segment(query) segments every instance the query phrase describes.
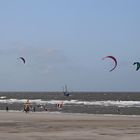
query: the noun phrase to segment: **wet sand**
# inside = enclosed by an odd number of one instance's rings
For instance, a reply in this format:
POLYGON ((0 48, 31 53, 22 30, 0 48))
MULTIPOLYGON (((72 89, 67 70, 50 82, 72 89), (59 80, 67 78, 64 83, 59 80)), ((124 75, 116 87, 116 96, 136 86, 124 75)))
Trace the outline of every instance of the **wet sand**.
POLYGON ((111 115, 98 115, 84 114, 80 114, 48 113, 36 113, 38 112, 33 113, 15 112, 0 112, 0 140, 14 140, 18 139, 21 140, 136 140, 140 139, 140 116, 135 116, 111 115))

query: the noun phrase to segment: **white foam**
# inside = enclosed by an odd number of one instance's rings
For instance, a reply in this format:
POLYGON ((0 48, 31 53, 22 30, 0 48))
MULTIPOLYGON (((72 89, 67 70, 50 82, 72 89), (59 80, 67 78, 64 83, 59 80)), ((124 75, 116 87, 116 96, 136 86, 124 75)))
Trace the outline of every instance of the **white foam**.
POLYGON ((5 99, 7 97, 5 96, 1 96, 0 99, 5 99))
MULTIPOLYGON (((51 100, 47 101, 40 99, 32 99, 28 101, 32 104, 41 104, 39 105, 48 104, 57 104, 63 101, 63 104, 72 105, 90 105, 105 106, 111 106, 126 107, 140 107, 140 101, 115 101, 111 100, 103 101, 87 101, 71 100, 51 100)), ((24 103, 28 100, 26 99, 8 99, 2 98, 1 100, 0 98, 0 103, 7 103, 11 104, 16 103, 24 103)))

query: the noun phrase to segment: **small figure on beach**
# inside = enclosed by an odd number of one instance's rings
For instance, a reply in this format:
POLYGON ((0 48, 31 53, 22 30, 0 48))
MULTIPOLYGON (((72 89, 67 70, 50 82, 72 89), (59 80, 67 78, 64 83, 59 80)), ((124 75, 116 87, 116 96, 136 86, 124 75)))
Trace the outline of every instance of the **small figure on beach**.
POLYGON ((8 113, 9 109, 8 106, 6 106, 6 110, 8 113))
POLYGON ((44 107, 44 111, 48 111, 46 104, 44 107))
POLYGON ((35 105, 33 108, 33 112, 37 111, 36 110, 35 105))
POLYGON ((27 114, 30 110, 30 105, 29 100, 28 98, 24 105, 24 110, 27 114))
POLYGON ((24 106, 24 110, 27 114, 29 111, 30 110, 28 105, 26 105, 24 106))
POLYGON ((121 113, 121 111, 118 107, 117 111, 120 115, 121 113))

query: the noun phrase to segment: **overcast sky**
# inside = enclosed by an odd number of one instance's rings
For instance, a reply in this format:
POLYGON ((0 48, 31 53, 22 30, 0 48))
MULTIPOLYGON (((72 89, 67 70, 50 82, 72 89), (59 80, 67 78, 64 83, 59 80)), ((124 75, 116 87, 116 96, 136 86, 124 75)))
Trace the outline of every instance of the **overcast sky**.
POLYGON ((132 65, 136 61, 140 62, 140 0, 1 0, 0 3, 0 79, 0 91, 61 91, 64 85, 67 85, 69 91, 140 91, 140 71, 136 71, 136 66, 132 65), (107 55, 111 55, 117 58, 118 65, 114 71, 110 72, 108 71, 114 66, 114 62, 110 59, 103 60, 101 59, 107 55), (23 64, 19 57, 23 56, 26 60, 26 64, 23 64))

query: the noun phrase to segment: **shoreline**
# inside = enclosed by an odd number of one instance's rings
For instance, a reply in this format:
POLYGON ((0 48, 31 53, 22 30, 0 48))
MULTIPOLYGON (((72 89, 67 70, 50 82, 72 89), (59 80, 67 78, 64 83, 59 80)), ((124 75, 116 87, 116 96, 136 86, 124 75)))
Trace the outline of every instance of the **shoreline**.
POLYGON ((9 111, 4 110, 0 110, 0 114, 1 112, 4 113, 20 113, 31 114, 29 113, 37 114, 35 113, 40 114, 63 114, 72 115, 70 114, 77 115, 88 115, 103 116, 135 116, 133 117, 137 116, 135 117, 140 117, 139 113, 138 115, 136 114, 137 115, 133 114, 102 114, 98 113, 100 114, 96 113, 97 114, 89 113, 74 113, 76 112, 72 113, 57 111, 34 111, 36 112, 30 111, 27 113, 22 110, 7 110, 9 111))

